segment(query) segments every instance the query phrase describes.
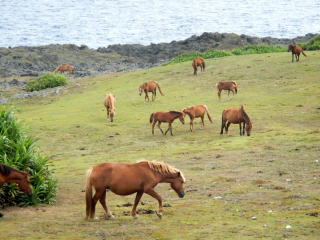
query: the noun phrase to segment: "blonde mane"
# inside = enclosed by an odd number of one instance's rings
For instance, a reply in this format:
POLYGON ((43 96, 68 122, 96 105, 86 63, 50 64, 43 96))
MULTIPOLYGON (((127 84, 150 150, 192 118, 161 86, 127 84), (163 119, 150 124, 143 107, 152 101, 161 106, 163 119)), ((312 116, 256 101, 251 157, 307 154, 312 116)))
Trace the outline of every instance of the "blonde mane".
POLYGON ((163 162, 151 161, 140 161, 143 162, 147 162, 149 167, 155 172, 160 174, 163 175, 173 174, 180 173, 181 176, 183 180, 184 183, 186 180, 182 172, 178 169, 170 165, 163 162))

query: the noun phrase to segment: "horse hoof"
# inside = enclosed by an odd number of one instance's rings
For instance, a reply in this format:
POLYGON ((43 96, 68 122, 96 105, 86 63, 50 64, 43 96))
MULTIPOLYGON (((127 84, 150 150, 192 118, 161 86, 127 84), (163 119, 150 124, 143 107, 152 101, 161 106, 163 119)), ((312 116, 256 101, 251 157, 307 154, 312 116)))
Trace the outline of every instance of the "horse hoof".
POLYGON ((158 219, 162 219, 163 214, 161 213, 156 212, 156 215, 160 218, 158 219))
POLYGON ((115 218, 114 215, 110 214, 105 214, 105 219, 107 220, 111 220, 115 218))
POLYGON ((133 218, 133 219, 137 220, 139 218, 138 215, 132 216, 133 218))

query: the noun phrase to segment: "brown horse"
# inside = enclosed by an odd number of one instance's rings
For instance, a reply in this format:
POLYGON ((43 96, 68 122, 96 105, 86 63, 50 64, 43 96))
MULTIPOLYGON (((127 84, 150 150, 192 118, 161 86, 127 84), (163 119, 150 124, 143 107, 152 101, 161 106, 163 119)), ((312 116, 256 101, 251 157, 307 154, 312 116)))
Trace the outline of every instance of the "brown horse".
POLYGON ((228 91, 228 95, 229 97, 230 91, 234 94, 235 92, 237 95, 237 83, 235 82, 236 81, 226 82, 221 81, 216 84, 217 93, 220 100, 221 96, 221 94, 222 90, 226 90, 228 91))
POLYGON ((148 102, 149 100, 148 92, 151 92, 152 94, 152 101, 154 101, 156 97, 156 92, 157 88, 162 96, 164 96, 164 95, 161 90, 159 83, 155 81, 150 81, 143 83, 139 88, 139 93, 140 97, 143 91, 145 94, 145 102, 147 98, 148 102))
POLYGON ((197 69, 200 65, 201 71, 204 71, 205 69, 205 63, 204 59, 200 57, 197 57, 193 60, 192 65, 192 66, 194 70, 194 75, 197 75, 197 69))
POLYGON ((74 74, 74 67, 72 65, 66 64, 61 64, 63 65, 59 65, 53 72, 56 72, 54 73, 58 72, 62 73, 67 71, 68 72, 71 74, 74 74))
POLYGON ((110 121, 113 122, 113 119, 115 114, 115 110, 116 98, 114 94, 110 93, 108 94, 106 94, 104 100, 104 105, 107 111, 107 119, 111 118, 110 119, 110 121))
POLYGON ((225 109, 222 113, 222 122, 220 135, 221 134, 222 136, 224 127, 227 135, 228 131, 228 129, 231 123, 235 124, 239 124, 240 130, 240 136, 244 135, 244 129, 246 128, 247 137, 248 135, 249 137, 251 132, 252 126, 252 124, 249 117, 245 111, 244 110, 243 106, 241 106, 240 109, 235 108, 225 109), (241 125, 243 122, 243 128, 241 125))
POLYGON ((103 163, 91 168, 87 171, 86 184, 86 218, 94 218, 95 212, 95 207, 98 199, 105 211, 105 217, 108 219, 114 218, 112 214, 109 210, 106 204, 106 190, 109 190, 118 195, 130 195, 137 192, 131 214, 132 217, 137 218, 136 209, 139 202, 144 192, 145 193, 158 200, 159 206, 159 213, 156 214, 161 218, 163 213, 162 201, 161 197, 154 189, 158 183, 170 183, 172 188, 178 195, 181 199, 185 196, 183 185, 185 183, 185 179, 181 171, 165 163, 150 161, 143 161, 133 164, 127 164, 114 162, 110 163, 103 163), (96 189, 93 198, 92 188, 96 189))
POLYGON ((291 51, 292 53, 292 62, 294 62, 294 55, 295 57, 297 62, 299 61, 300 53, 301 53, 305 56, 307 56, 304 52, 301 46, 297 45, 293 45, 291 44, 289 45, 288 46, 288 52, 291 51))
POLYGON ((158 127, 164 136, 165 136, 170 129, 171 136, 173 136, 172 129, 172 124, 175 119, 179 118, 180 121, 183 125, 184 123, 184 113, 176 111, 171 111, 167 112, 156 112, 151 114, 150 117, 150 125, 152 122, 152 133, 154 136, 154 128, 156 123, 158 122, 158 127), (168 124, 168 128, 165 133, 163 131, 160 126, 162 122, 167 122, 168 124))
POLYGON ((208 111, 208 109, 206 105, 197 105, 195 106, 188 107, 183 109, 183 113, 188 115, 190 118, 190 131, 194 130, 193 129, 193 122, 195 118, 199 118, 200 116, 202 123, 203 128, 204 126, 204 117, 206 112, 208 118, 211 123, 213 122, 211 117, 208 111))
MULTIPOLYGON (((29 178, 28 174, 26 172, 15 169, 6 165, 0 163, 0 188, 6 183, 17 183, 20 189, 23 193, 28 195, 32 195, 32 189, 29 178)), ((0 212, 0 217, 2 217, 2 215, 0 212)))

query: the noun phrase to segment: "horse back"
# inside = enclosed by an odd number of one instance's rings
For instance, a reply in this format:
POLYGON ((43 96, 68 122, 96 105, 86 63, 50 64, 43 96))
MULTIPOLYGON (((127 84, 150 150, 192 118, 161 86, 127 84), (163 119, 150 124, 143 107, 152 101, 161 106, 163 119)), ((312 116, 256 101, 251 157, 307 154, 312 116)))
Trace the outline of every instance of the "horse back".
POLYGON ((239 123, 243 121, 241 114, 240 109, 234 108, 228 108, 230 109, 225 109, 222 114, 222 118, 227 121, 233 123, 239 123))

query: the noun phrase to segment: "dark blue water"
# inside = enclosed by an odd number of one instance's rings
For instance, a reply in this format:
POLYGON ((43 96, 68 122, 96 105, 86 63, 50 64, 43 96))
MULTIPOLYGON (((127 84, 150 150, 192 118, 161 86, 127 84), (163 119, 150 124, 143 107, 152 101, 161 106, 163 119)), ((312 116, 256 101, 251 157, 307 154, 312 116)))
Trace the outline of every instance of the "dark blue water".
POLYGON ((291 38, 308 33, 320 33, 320 0, 230 0, 174 0, 170 1, 154 0, 71 0, 67 1, 49 0, 0 0, 0 47, 27 45, 31 46, 55 43, 64 43, 85 44, 93 48, 120 43, 135 43, 146 44, 172 41, 184 39, 194 34, 198 35, 204 32, 231 32, 262 37, 266 36, 291 38))

